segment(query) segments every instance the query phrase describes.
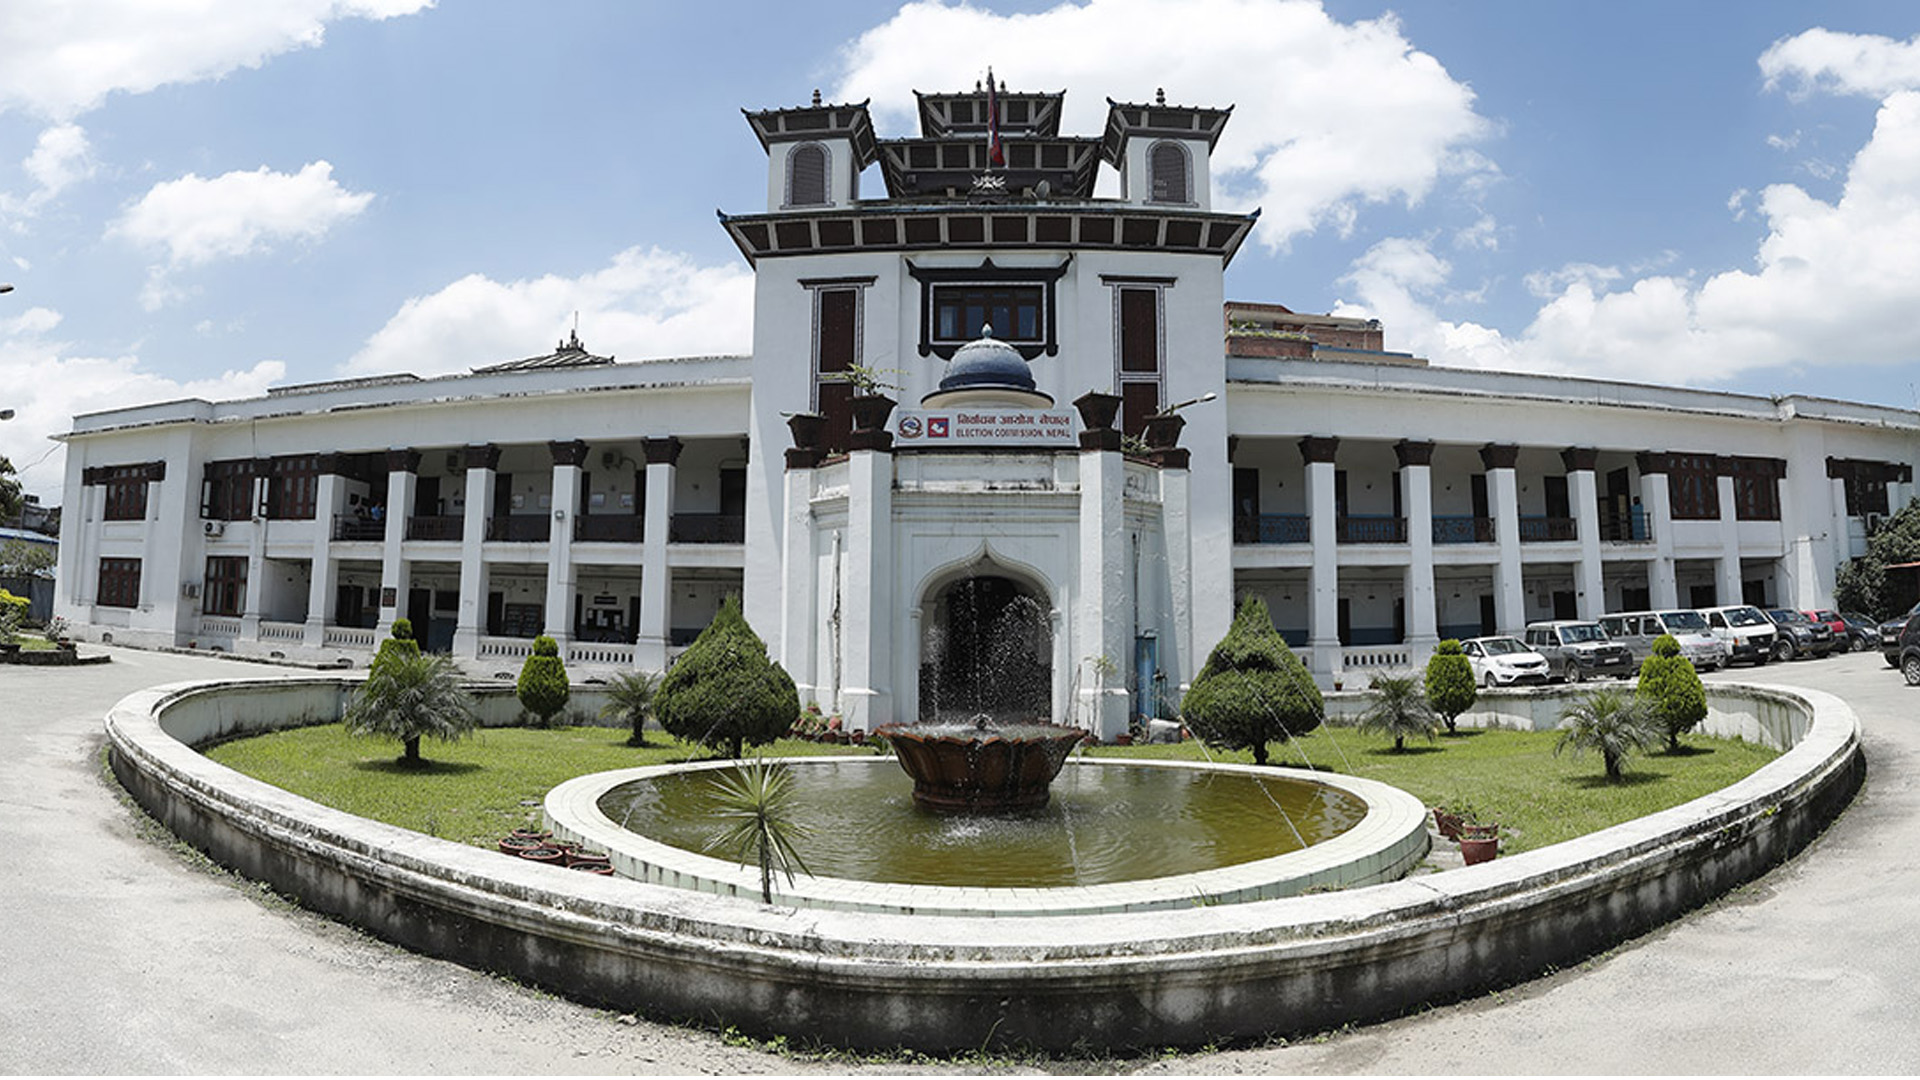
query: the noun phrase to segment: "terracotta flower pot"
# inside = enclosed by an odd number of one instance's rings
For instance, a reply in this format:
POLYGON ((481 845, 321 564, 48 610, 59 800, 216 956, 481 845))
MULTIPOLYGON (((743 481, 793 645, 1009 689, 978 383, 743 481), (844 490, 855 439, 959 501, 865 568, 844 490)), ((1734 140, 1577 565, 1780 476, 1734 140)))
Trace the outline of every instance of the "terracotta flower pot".
POLYGON ((528 849, 520 852, 519 857, 531 861, 555 865, 561 865, 565 854, 557 848, 542 846, 528 849))
POLYGON ((1437 830, 1443 838, 1456 842, 1460 836, 1459 832, 1461 821, 1459 815, 1435 807, 1433 811, 1437 830))
POLYGON ((503 854, 518 855, 526 851, 542 846, 540 841, 528 838, 510 836, 499 840, 497 847, 503 854))
POLYGON ((1471 838, 1463 836, 1460 841, 1460 848, 1464 863, 1469 866, 1492 860, 1498 854, 1498 837, 1471 838))

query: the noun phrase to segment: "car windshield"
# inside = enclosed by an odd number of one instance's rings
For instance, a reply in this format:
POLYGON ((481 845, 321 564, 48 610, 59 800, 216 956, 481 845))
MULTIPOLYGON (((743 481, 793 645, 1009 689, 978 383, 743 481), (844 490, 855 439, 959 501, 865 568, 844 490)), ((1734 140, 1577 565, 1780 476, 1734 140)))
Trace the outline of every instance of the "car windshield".
POLYGON ((1688 632, 1695 633, 1703 633, 1707 631, 1707 624, 1705 618, 1695 611, 1673 611, 1659 613, 1670 633, 1688 632))
POLYGON ((1523 653, 1530 651, 1520 641, 1511 637, 1497 637, 1483 640, 1481 644, 1486 654, 1491 655, 1507 655, 1523 653))
POLYGON ((1728 623, 1733 626, 1746 626, 1765 625, 1768 620, 1759 610, 1751 607, 1742 607, 1729 610, 1725 613, 1728 623))
POLYGON ((1775 623, 1805 623, 1810 622, 1802 613, 1788 609, 1771 609, 1768 613, 1775 623))
POLYGON ((1831 623, 1837 621, 1841 621, 1838 613, 1828 610, 1824 610, 1815 612, 1815 618, 1820 621, 1831 623))
POLYGON ((1568 644, 1604 641, 1608 640, 1606 635, 1597 624, 1569 624, 1560 628, 1562 640, 1568 644))

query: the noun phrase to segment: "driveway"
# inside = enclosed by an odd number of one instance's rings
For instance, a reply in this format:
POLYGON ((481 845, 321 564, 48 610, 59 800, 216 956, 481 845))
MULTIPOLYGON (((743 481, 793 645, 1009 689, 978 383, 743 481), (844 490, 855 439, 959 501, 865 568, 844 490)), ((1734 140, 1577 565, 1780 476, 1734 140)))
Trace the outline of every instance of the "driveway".
MULTIPOLYGON (((101 717, 126 692, 171 680, 275 676, 281 669, 220 659, 111 649, 113 664, 86 669, 0 668, 0 800, 8 818, 10 863, 0 897, 8 921, 0 941, 1 1070, 11 1073, 772 1073, 860 1071, 849 1062, 814 1063, 729 1045, 716 1035, 616 1017, 454 965, 409 954, 308 913, 206 865, 136 814, 103 770, 101 717)), ((1732 897, 1579 967, 1485 998, 1298 1045, 1177 1057, 1169 1061, 1104 1063, 1145 1073, 1775 1073, 1920 1071, 1919 935, 1909 899, 1920 892, 1920 796, 1911 777, 1920 744, 1919 697, 1873 653, 1711 676, 1817 687, 1849 699, 1863 719, 1869 779, 1850 810, 1810 850, 1732 897)))

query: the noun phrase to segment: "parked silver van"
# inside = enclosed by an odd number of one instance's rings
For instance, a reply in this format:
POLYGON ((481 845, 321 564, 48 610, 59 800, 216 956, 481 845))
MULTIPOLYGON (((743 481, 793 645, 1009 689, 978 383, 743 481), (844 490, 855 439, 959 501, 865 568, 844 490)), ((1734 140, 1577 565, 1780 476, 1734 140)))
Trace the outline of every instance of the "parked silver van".
POLYGON ((1599 624, 1591 621, 1557 620, 1529 624, 1523 638, 1529 648, 1547 658, 1554 678, 1575 683, 1604 675, 1627 679, 1634 673, 1635 662, 1630 650, 1625 646, 1612 642, 1599 624))
POLYGON ((1663 634, 1671 634, 1679 644, 1681 652, 1698 670, 1713 670, 1727 665, 1729 653, 1727 646, 1709 631, 1707 620, 1696 610, 1665 610, 1607 614, 1598 621, 1611 640, 1627 647, 1633 656, 1635 671, 1650 654, 1653 641, 1663 634))
POLYGON ((1748 662, 1757 667, 1766 663, 1774 656, 1776 637, 1775 624, 1759 609, 1749 605, 1733 605, 1702 609, 1701 613, 1707 620, 1710 631, 1729 647, 1729 662, 1748 662))

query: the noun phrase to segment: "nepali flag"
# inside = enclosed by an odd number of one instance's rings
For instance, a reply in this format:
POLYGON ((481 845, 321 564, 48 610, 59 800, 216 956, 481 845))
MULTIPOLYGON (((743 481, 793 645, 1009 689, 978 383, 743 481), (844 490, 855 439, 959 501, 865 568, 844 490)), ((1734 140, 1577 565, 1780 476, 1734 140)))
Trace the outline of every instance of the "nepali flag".
POLYGON ((987 73, 987 113, 989 152, 989 165, 1004 167, 1006 163, 1000 135, 997 91, 991 67, 987 73))

